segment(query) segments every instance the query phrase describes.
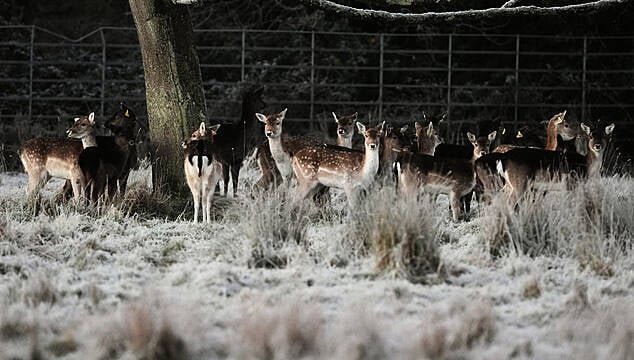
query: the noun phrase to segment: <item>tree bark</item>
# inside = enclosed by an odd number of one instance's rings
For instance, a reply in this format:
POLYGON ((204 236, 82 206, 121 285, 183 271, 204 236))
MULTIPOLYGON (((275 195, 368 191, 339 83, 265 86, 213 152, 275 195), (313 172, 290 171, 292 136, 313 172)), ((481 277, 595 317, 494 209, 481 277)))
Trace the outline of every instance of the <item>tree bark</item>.
POLYGON ((153 166, 152 173, 154 190, 159 189, 171 193, 182 194, 186 189, 182 162, 183 156, 180 144, 206 117, 206 110, 199 61, 193 42, 193 29, 188 7, 181 5, 175 5, 167 0, 129 0, 130 5, 136 26, 143 59, 150 138, 153 148, 153 166))

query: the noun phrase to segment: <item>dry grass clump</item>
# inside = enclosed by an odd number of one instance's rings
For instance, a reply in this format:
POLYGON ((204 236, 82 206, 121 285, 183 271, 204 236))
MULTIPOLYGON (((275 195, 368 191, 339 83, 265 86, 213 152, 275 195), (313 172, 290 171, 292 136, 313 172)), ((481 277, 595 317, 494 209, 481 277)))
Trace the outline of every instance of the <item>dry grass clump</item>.
POLYGON ((411 350, 413 354, 410 358, 421 358, 421 354, 425 354, 425 358, 433 359, 459 358, 464 357, 464 352, 489 343, 493 340, 496 332, 495 317, 491 304, 483 300, 469 301, 465 300, 456 302, 450 305, 447 310, 434 313, 421 325, 421 331, 418 335, 418 340, 411 350))
POLYGON ((266 308, 262 306, 257 306, 244 314, 237 328, 237 332, 231 345, 231 358, 244 359, 286 359, 315 358, 319 353, 319 340, 322 333, 323 320, 321 314, 316 308, 297 302, 291 302, 272 308, 266 308))
POLYGON ((625 257, 632 253, 632 244, 630 240, 634 235, 634 180, 626 177, 613 177, 585 181, 577 184, 576 188, 568 190, 556 189, 554 185, 542 184, 539 190, 527 192, 513 209, 503 196, 498 196, 486 210, 482 228, 484 238, 493 256, 501 256, 509 253, 524 254, 531 256, 558 256, 575 257, 583 267, 589 268, 601 275, 609 276, 613 274, 611 262, 625 257))
POLYGON ((24 302, 32 306, 36 306, 43 303, 50 304, 54 304, 58 299, 58 291, 55 285, 51 282, 49 278, 43 274, 36 274, 31 276, 27 282, 23 283, 22 298, 24 302))
POLYGON ((394 349, 390 349, 386 339, 388 325, 382 316, 361 305, 358 309, 351 309, 338 319, 325 338, 325 351, 327 355, 323 358, 354 360, 368 359, 375 360, 388 359, 392 357, 394 349))
POLYGON ((360 206, 351 212, 352 223, 346 236, 354 240, 357 245, 371 250, 375 257, 377 269, 381 271, 395 270, 408 279, 415 282, 422 281, 425 276, 438 271, 440 264, 440 257, 437 243, 439 236, 438 226, 439 220, 431 215, 437 213, 429 197, 423 197, 419 199, 403 197, 394 192, 394 188, 383 188, 379 190, 369 192, 360 206))
POLYGON ((238 232, 244 235, 249 245, 251 254, 249 265, 255 267, 277 268, 286 266, 289 257, 281 250, 290 244, 297 244, 302 245, 306 243, 308 223, 307 206, 290 206, 290 195, 286 191, 276 190, 266 193, 261 193, 240 207, 234 207, 227 217, 239 219, 238 232))
POLYGON ((128 190, 125 195, 119 207, 124 210, 127 216, 134 214, 137 215, 142 219, 162 218, 175 219, 180 216, 187 203, 186 199, 179 199, 170 196, 159 189, 155 191, 142 187, 137 187, 128 190))

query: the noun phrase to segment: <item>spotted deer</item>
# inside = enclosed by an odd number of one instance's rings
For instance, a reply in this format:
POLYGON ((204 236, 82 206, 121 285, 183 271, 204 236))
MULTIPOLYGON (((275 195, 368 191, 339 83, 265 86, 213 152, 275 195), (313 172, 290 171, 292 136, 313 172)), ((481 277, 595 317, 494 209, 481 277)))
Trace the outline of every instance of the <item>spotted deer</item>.
POLYGON ((592 131, 586 124, 581 124, 581 128, 588 137, 586 156, 573 152, 567 152, 528 148, 517 148, 502 154, 492 154, 479 160, 476 165, 480 168, 491 173, 495 171, 504 181, 504 190, 512 201, 517 201, 525 192, 531 182, 539 180, 550 181, 565 177, 569 177, 575 180, 581 177, 600 177, 604 153, 614 128, 614 124, 596 128, 592 131))
POLYGON ((348 148, 352 148, 352 139, 355 132, 355 125, 358 117, 358 113, 356 112, 353 114, 345 116, 343 115, 338 115, 333 112, 331 112, 337 124, 337 145, 348 148))
POLYGON ((66 133, 69 138, 73 138, 81 140, 83 149, 79 155, 78 162, 84 178, 81 190, 84 197, 95 203, 103 196, 107 176, 103 160, 103 155, 101 150, 97 145, 94 113, 91 113, 87 116, 75 118, 75 123, 68 129, 66 133))
POLYGON ((460 198, 472 192, 476 184, 476 178, 474 166, 474 161, 489 151, 489 147, 496 137, 496 131, 492 131, 489 135, 477 137, 468 131, 467 136, 473 147, 471 161, 457 158, 444 158, 425 154, 407 153, 401 153, 395 164, 395 169, 400 191, 405 196, 415 196, 422 190, 430 190, 437 193, 443 193, 448 195, 453 218, 457 222, 461 217, 463 209, 460 198))
POLYGON ((358 121, 356 125, 359 132, 365 137, 363 153, 352 150, 323 147, 311 147, 303 149, 296 153, 292 161, 292 168, 298 182, 294 197, 295 202, 316 194, 320 186, 339 188, 343 189, 346 194, 350 207, 354 207, 357 203, 358 191, 367 188, 375 179, 379 166, 379 155, 380 139, 384 122, 376 127, 367 128, 358 121))
POLYGON ((198 222, 199 209, 202 201, 202 221, 206 223, 211 222, 211 201, 216 185, 223 175, 223 167, 218 149, 213 145, 213 138, 221 124, 214 125, 207 130, 203 121, 197 130, 192 134, 191 138, 183 142, 181 146, 185 149, 184 168, 187 183, 193 196, 194 216, 193 222, 198 222))
POLYGON ((318 138, 308 137, 291 136, 283 134, 282 127, 287 109, 284 109, 282 112, 269 115, 264 115, 260 113, 256 113, 257 118, 265 124, 264 133, 267 138, 271 155, 282 178, 283 182, 288 183, 293 176, 293 169, 291 164, 291 160, 295 153, 306 147, 315 146, 321 146, 324 142, 318 138))

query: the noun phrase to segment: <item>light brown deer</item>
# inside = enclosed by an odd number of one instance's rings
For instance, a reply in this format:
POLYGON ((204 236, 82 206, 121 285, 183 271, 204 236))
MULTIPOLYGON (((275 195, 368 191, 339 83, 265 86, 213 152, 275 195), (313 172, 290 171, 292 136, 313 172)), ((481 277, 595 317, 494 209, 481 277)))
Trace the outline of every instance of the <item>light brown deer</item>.
POLYGON ((94 113, 92 113, 86 117, 75 118, 75 123, 66 132, 68 137, 81 140, 83 148, 79 156, 78 161, 79 165, 84 177, 85 184, 83 184, 81 190, 84 197, 95 203, 104 195, 104 187, 107 180, 107 176, 103 159, 103 155, 101 150, 97 144, 94 113))
POLYGON ((299 201, 315 194, 320 185, 328 187, 340 188, 344 190, 350 206, 354 207, 357 203, 358 191, 367 188, 375 179, 379 166, 379 156, 380 138, 382 131, 383 123, 376 127, 367 129, 362 123, 356 122, 357 129, 365 138, 363 153, 351 150, 322 147, 306 148, 297 152, 293 158, 292 167, 298 182, 294 200, 299 201))
POLYGON ((490 170, 494 169, 505 180, 504 190, 512 201, 516 201, 525 193, 531 181, 540 180, 549 181, 567 176, 576 179, 580 177, 596 177, 600 176, 604 152, 606 148, 614 128, 614 123, 592 130, 585 124, 581 124, 581 128, 588 137, 587 148, 587 155, 584 156, 574 152, 566 152, 527 148, 517 148, 502 154, 491 154, 492 156, 481 159, 478 166, 490 170))
POLYGON ((191 138, 183 142, 181 146, 185 149, 184 168, 187 183, 193 196, 194 214, 194 223, 198 222, 200 204, 202 199, 202 221, 208 224, 211 220, 211 208, 212 198, 216 185, 223 175, 223 167, 219 150, 214 147, 213 142, 213 138, 221 124, 214 125, 207 130, 203 121, 197 130, 192 134, 191 138))
POLYGON ((337 145, 348 148, 352 148, 352 139, 355 132, 355 125, 358 117, 358 113, 356 111, 354 114, 345 116, 341 115, 337 116, 333 111, 332 114, 337 124, 337 145))
POLYGON ((293 169, 291 163, 291 158, 299 151, 304 148, 312 146, 321 146, 324 142, 318 138, 308 137, 290 136, 283 133, 282 126, 287 110, 285 108, 282 112, 269 115, 264 115, 260 113, 256 113, 256 117, 265 124, 264 132, 268 140, 270 152, 273 159, 282 177, 284 183, 288 183, 293 176, 293 169))
MULTIPOLYGON (((476 178, 474 166, 474 161, 483 155, 488 153, 491 144, 495 139, 497 131, 493 131, 487 136, 477 137, 470 132, 466 134, 473 147, 473 155, 471 160, 466 160, 455 158, 442 158, 425 154, 401 153, 395 164, 395 169, 400 191, 404 196, 415 196, 422 190, 427 190, 438 193, 443 193, 448 195, 454 221, 458 221, 462 215, 461 197, 467 195, 475 188, 476 178)), ((426 138, 431 140, 431 144, 436 143, 432 138, 426 138)))

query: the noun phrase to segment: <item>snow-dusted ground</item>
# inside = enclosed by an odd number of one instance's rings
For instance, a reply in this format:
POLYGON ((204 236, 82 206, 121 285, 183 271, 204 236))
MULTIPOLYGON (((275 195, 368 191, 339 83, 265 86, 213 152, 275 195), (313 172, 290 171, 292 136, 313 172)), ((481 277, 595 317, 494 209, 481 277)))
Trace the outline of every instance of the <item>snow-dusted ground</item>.
MULTIPOLYGON (((56 215, 33 215, 22 199, 27 178, 24 174, 0 173, 0 359, 54 358, 75 359, 179 359, 183 358, 282 359, 410 359, 433 358, 503 359, 514 358, 557 359, 634 359, 634 261, 631 249, 610 263, 613 273, 602 277, 569 256, 490 256, 482 234, 486 208, 480 207, 469 222, 450 223, 446 200, 441 197, 436 205, 441 235, 440 253, 445 275, 431 278, 426 284, 412 284, 395 271, 377 272, 374 257, 350 248, 349 217, 341 210, 330 216, 311 217, 304 242, 284 244, 279 251, 289 256, 287 267, 279 269, 251 268, 255 212, 249 211, 246 196, 229 203, 226 215, 209 225, 193 224, 185 219, 172 221, 129 214, 124 209, 114 208, 98 213, 65 205, 48 212, 56 215)), ((131 189, 147 187, 148 170, 133 172, 131 189)), ((45 197, 50 197, 63 184, 55 179, 46 186, 45 197)), ((243 172, 246 185, 252 183, 257 175, 251 167, 243 172)), ((344 209, 344 198, 338 193, 332 201, 339 209, 344 209)), ((632 196, 632 180, 621 181, 630 189, 623 196, 632 196)), ((185 207, 183 219, 192 215, 185 207)))

